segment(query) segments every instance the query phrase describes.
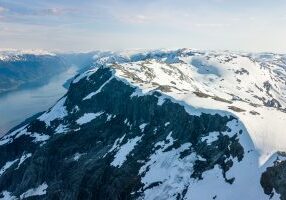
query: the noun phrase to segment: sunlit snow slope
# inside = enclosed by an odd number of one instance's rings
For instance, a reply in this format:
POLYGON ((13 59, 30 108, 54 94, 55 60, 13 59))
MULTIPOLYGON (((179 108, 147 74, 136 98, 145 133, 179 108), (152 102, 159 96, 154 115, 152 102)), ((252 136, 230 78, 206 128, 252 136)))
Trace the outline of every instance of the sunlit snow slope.
MULTIPOLYGON (((139 87, 145 93, 152 91, 157 90, 172 97, 196 108, 213 110, 208 112, 217 112, 217 110, 230 112, 237 116, 245 125, 257 149, 261 155, 261 163, 265 162, 266 157, 277 151, 286 151, 286 136, 285 132, 286 124, 286 56, 274 54, 250 54, 223 52, 207 52, 193 51, 186 49, 175 51, 156 51, 129 55, 125 53, 121 53, 123 62, 115 63, 109 60, 109 65, 116 69, 116 75, 139 87)), ((106 57, 99 59, 104 61, 106 57)), ((196 110, 200 112, 203 110, 196 110)))

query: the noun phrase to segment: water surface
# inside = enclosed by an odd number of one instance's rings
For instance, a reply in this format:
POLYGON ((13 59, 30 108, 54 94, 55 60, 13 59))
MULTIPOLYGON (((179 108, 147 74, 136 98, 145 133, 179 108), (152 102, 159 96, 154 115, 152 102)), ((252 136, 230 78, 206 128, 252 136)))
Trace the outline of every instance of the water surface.
POLYGON ((27 118, 32 116, 37 113, 46 110, 54 104, 60 97, 64 95, 67 90, 62 85, 69 79, 76 74, 76 67, 71 67, 66 71, 54 77, 48 81, 45 85, 38 87, 31 87, 8 93, 0 96, 0 137, 4 134, 9 130, 23 121, 27 118))

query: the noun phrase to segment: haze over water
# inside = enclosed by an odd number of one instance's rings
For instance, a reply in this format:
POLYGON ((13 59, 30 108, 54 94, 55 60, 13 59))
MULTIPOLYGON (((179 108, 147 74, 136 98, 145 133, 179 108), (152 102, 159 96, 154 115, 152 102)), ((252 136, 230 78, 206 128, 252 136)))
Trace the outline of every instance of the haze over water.
POLYGON ((0 136, 4 135, 6 132, 23 121, 27 118, 30 117, 39 112, 47 110, 50 107, 67 91, 63 86, 66 81, 75 75, 76 71, 76 67, 71 67, 66 71, 59 75, 54 77, 46 84, 42 86, 27 89, 23 89, 18 91, 14 91, 0 96, 0 113, 5 116, 1 116, 0 125, 0 136))

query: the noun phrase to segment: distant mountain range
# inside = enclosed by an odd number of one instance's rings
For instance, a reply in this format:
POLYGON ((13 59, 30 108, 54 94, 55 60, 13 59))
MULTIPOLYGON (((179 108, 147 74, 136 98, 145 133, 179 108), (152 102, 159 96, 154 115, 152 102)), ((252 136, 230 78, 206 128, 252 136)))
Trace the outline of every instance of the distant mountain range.
POLYGON ((167 199, 214 200, 249 200, 286 199, 286 131, 286 56, 272 53, 255 54, 211 51, 197 51, 190 49, 171 50, 110 52, 93 52, 93 60, 89 67, 73 79, 67 93, 49 110, 9 132, 0 139, 0 190, 3 199, 147 199, 163 200, 167 199))
POLYGON ((0 94, 11 91, 26 87, 35 86, 41 85, 45 83, 52 77, 62 72, 68 68, 72 65, 83 66, 85 63, 88 67, 90 61, 91 63, 93 53, 80 53, 58 54, 42 51, 0 51, 0 94))

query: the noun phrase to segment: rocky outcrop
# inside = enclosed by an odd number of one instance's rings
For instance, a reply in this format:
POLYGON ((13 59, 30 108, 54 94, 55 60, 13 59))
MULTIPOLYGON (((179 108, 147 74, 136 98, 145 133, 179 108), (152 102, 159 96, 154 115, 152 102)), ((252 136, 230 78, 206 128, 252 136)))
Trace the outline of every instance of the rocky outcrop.
POLYGON ((277 156, 277 157, 272 166, 267 167, 267 168, 262 174, 260 182, 264 190, 265 194, 269 195, 271 198, 276 194, 280 194, 280 198, 281 200, 285 200, 286 198, 286 176, 285 172, 286 168, 285 153, 282 153, 282 159, 277 156))

